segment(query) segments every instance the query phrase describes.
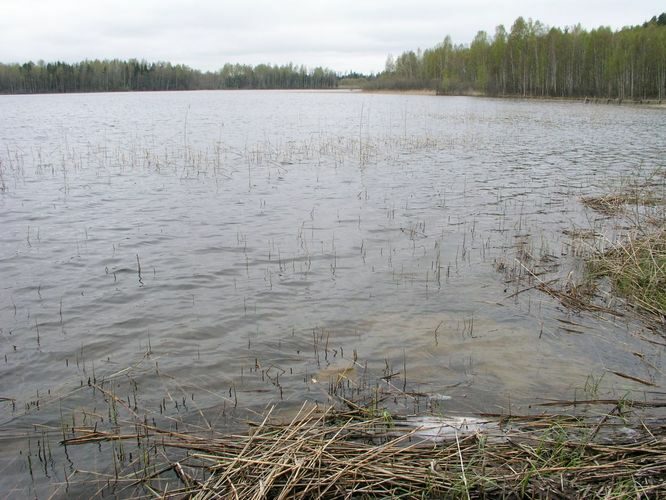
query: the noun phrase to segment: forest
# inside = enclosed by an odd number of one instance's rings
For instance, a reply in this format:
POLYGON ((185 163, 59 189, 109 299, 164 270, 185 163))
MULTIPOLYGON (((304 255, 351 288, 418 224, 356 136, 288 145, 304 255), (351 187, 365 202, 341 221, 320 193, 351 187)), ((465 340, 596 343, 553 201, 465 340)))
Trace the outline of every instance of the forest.
POLYGON ((168 62, 151 63, 132 59, 127 61, 117 60, 89 60, 73 64, 61 62, 49 63, 44 62, 17 64, 0 64, 0 93, 12 94, 29 93, 100 92, 119 91, 199 90, 210 89, 314 89, 331 88, 337 85, 338 77, 334 71, 318 67, 313 70, 291 64, 280 66, 262 64, 255 66, 236 64, 225 64, 218 72, 203 72, 184 65, 173 65, 168 62))
POLYGON ((609 27, 601 27, 587 31, 579 25, 564 28, 548 27, 539 21, 516 19, 509 31, 500 24, 492 36, 480 30, 470 44, 454 44, 449 36, 433 48, 406 51, 397 57, 388 56, 383 72, 376 75, 349 74, 341 75, 330 69, 318 67, 311 70, 303 66, 262 64, 258 65, 225 64, 218 72, 203 72, 184 65, 162 62, 152 63, 136 60, 88 60, 77 63, 51 62, 0 64, 0 94, 41 93, 225 89, 320 89, 351 86, 367 89, 432 89, 441 94, 462 95, 517 96, 626 99, 634 100, 666 98, 666 12, 640 25, 627 27, 614 31, 609 27))
POLYGON ((435 47, 422 51, 408 51, 395 58, 388 56, 385 71, 366 84, 370 87, 403 89, 430 88, 444 94, 465 94, 629 99, 636 100, 652 98, 661 100, 666 97, 666 12, 638 26, 628 27, 615 31, 606 26, 587 31, 579 25, 562 29, 549 28, 540 22, 518 18, 508 31, 500 24, 492 37, 480 30, 470 45, 454 45, 449 37, 435 47))

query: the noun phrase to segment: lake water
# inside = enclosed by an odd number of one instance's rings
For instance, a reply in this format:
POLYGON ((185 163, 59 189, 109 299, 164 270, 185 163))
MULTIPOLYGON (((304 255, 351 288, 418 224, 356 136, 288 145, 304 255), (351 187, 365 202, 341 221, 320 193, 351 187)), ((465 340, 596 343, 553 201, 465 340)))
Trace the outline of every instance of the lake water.
MULTIPOLYGON (((637 322, 568 310, 549 296, 510 281, 501 268, 516 267, 514 256, 520 248, 550 264, 553 277, 579 268, 568 229, 593 227, 612 236, 619 228, 580 205, 580 196, 608 192, 621 178, 643 176, 666 166, 666 113, 663 109, 574 103, 327 92, 242 91, 15 96, 0 96, 0 399, 0 442, 0 490, 12 496, 63 494, 62 485, 69 471, 94 468, 84 451, 85 464, 36 456, 47 444, 56 453, 64 421, 86 426, 108 410, 93 386, 103 383, 149 419, 203 420, 223 429, 235 411, 260 412, 272 403, 295 409, 305 400, 328 402, 331 383, 343 382, 346 398, 373 386, 402 398, 417 392, 411 411, 437 410, 455 414, 529 412, 533 402, 608 394, 652 399, 665 387, 663 350, 637 322), (651 381, 653 388, 616 375, 612 371, 651 381), (32 477, 26 456, 32 455, 32 477)), ((93 454, 94 463, 104 469, 105 457, 93 454)))

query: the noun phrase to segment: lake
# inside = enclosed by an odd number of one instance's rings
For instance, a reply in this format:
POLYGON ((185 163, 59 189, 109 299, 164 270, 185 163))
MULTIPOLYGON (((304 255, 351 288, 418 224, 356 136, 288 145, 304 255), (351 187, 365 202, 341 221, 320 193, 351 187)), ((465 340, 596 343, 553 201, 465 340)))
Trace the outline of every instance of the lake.
POLYGON ((534 402, 614 395, 651 399, 665 389, 663 342, 635 320, 566 309, 554 298, 531 287, 537 283, 516 264, 516 256, 527 255, 549 268, 545 276, 563 278, 580 270, 581 242, 571 236, 572 230, 590 228, 612 239, 623 230, 616 222, 584 208, 581 196, 606 193, 625 180, 646 177, 666 164, 666 112, 662 109, 567 102, 333 92, 205 91, 189 92, 0 96, 0 401, 0 490, 12 496, 63 494, 64 480, 76 469, 110 468, 108 457, 96 450, 64 453, 58 443, 66 425, 89 425, 107 416, 108 396, 95 388, 103 385, 142 417, 163 422, 203 422, 224 429, 275 404, 288 413, 306 401, 329 402, 333 393, 350 399, 379 389, 413 412, 440 411, 448 414, 527 413, 534 402), (651 387, 613 372, 651 381, 651 387))

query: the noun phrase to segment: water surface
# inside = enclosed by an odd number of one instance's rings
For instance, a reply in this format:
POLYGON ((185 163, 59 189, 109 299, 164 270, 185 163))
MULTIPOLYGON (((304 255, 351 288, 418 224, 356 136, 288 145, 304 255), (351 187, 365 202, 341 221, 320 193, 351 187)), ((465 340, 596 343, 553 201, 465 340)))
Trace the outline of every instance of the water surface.
POLYGON ((663 110, 573 103, 324 92, 247 91, 20 96, 0 96, 0 337, 0 396, 15 400, 0 402, 2 438, 0 489, 19 495, 35 485, 59 483, 69 466, 49 464, 31 480, 25 458, 38 444, 34 425, 58 427, 80 408, 102 411, 89 386, 110 379, 123 397, 153 416, 201 417, 224 427, 228 410, 236 406, 260 411, 272 402, 297 407, 305 400, 328 401, 329 382, 352 367, 356 383, 433 396, 414 403, 416 412, 438 400, 441 411, 456 413, 530 411, 528 404, 545 399, 572 399, 600 379, 603 391, 652 397, 644 385, 608 373, 614 370, 647 380, 664 389, 662 347, 643 341, 650 336, 637 322, 570 311, 537 290, 521 293, 499 268, 513 265, 517 247, 553 264, 553 273, 565 275, 577 265, 566 230, 579 226, 615 232, 613 224, 584 209, 578 201, 582 195, 607 192, 619 178, 646 175, 665 164, 666 120, 663 110))

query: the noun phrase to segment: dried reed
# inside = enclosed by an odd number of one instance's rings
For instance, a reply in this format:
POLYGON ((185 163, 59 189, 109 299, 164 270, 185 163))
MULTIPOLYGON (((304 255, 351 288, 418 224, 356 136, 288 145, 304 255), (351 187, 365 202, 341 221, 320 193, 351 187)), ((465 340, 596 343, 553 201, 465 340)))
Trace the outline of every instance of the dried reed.
POLYGON ((402 427, 397 420, 369 416, 367 412, 326 410, 304 405, 296 416, 287 423, 275 424, 268 416, 246 435, 223 436, 213 439, 164 431, 146 426, 134 433, 105 432, 79 430, 77 436, 64 440, 65 445, 80 445, 111 441, 137 440, 147 447, 156 445, 165 450, 165 463, 149 475, 135 473, 117 479, 143 488, 159 498, 248 498, 353 498, 393 497, 408 498, 441 497, 490 498, 499 497, 606 498, 666 495, 666 427, 662 424, 644 425, 631 441, 607 443, 600 432, 601 427, 625 426, 619 402, 611 412, 600 418, 587 420, 551 415, 503 418, 495 415, 497 426, 467 433, 463 428, 454 428, 447 441, 436 443, 422 438, 420 427, 402 427), (166 475, 171 478, 171 488, 161 484, 166 475), (169 451, 180 451, 180 458, 169 458, 169 451))
POLYGON ((597 255, 588 262, 590 271, 595 278, 606 276, 610 279, 617 292, 626 298, 628 302, 663 323, 666 318, 666 228, 662 225, 657 232, 638 235, 629 235, 607 251, 597 255))

